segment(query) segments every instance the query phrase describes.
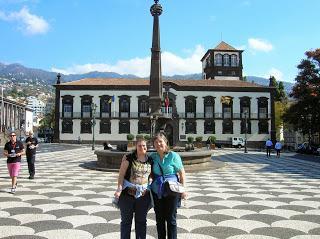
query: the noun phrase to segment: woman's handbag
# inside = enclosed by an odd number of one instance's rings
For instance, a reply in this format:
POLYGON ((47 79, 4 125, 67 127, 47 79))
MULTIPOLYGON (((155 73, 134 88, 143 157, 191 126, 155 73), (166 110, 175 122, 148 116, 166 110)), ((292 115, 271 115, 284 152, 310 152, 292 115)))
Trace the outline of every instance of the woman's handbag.
POLYGON ((184 186, 180 183, 176 181, 166 181, 165 184, 165 190, 168 195, 173 195, 180 194, 184 192, 185 192, 185 190, 184 186))

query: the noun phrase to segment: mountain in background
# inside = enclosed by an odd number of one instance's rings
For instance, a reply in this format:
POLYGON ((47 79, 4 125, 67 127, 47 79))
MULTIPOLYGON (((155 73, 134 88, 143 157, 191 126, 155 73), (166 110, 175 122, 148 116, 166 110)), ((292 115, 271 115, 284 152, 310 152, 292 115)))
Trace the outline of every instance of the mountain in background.
MULTIPOLYGON (((11 64, 7 65, 0 62, 0 80, 1 84, 10 85, 7 83, 16 84, 14 85, 20 84, 24 85, 29 84, 34 84, 46 87, 51 86, 56 83, 56 79, 57 73, 53 72, 45 71, 40 69, 28 68, 20 64, 11 64)), ((120 74, 113 72, 99 72, 95 71, 83 74, 75 74, 65 75, 61 74, 62 82, 66 82, 73 81, 85 78, 137 78, 141 78, 131 74, 120 74)), ((168 79, 173 80, 177 79, 188 80, 192 79, 194 80, 198 80, 202 79, 202 74, 201 73, 197 74, 178 75, 170 76, 163 76, 164 79, 168 79)), ((247 81, 266 86, 269 85, 269 79, 261 77, 251 76, 247 76, 247 81)), ((290 91, 294 84, 289 82, 283 82, 287 95, 290 91)))

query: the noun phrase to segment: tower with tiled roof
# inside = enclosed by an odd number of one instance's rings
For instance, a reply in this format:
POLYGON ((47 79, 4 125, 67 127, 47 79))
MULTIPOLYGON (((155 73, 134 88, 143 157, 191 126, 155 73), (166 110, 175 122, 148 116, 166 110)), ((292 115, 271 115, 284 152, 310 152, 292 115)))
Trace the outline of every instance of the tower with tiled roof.
POLYGON ((215 48, 209 49, 201 59, 202 63, 202 71, 203 79, 220 80, 243 80, 242 71, 243 68, 242 63, 242 54, 243 50, 238 50, 225 42, 221 41, 215 48))

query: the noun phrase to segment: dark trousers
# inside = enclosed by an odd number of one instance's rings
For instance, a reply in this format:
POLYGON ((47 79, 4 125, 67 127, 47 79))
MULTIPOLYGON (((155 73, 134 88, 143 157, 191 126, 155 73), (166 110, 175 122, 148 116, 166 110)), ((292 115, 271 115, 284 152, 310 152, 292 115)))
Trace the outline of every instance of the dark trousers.
POLYGON ((147 213, 149 209, 150 203, 150 194, 146 193, 145 195, 138 198, 137 199, 129 195, 125 192, 122 192, 119 199, 119 204, 121 216, 121 239, 130 239, 131 228, 132 224, 133 214, 135 215, 135 229, 136 239, 145 239, 146 237, 147 213))
POLYGON ((281 150, 280 149, 276 149, 277 155, 277 157, 280 157, 280 154, 281 150))
POLYGON ((29 175, 33 177, 35 174, 35 155, 27 155, 27 161, 28 165, 29 175))
POLYGON ((271 155, 271 146, 267 146, 267 157, 270 157, 271 155))
POLYGON ((158 239, 165 239, 166 237, 166 223, 167 225, 167 238, 170 239, 177 239, 177 224, 176 222, 177 208, 179 201, 179 196, 169 196, 159 199, 156 194, 153 193, 154 205, 154 209, 156 216, 156 223, 157 227, 158 239))

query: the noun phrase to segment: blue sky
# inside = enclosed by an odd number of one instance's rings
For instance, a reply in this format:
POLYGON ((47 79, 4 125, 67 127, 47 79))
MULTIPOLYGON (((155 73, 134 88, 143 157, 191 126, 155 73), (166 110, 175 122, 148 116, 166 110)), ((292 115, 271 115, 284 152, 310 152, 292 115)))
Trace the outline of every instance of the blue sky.
MULTIPOLYGON (((144 77, 148 76, 150 71, 150 54, 152 30, 152 17, 149 10, 153 0, 0 0, 0 62, 7 64, 12 63, 18 63, 31 67, 68 74, 73 73, 82 73, 96 70, 101 71, 112 71, 124 74, 133 74, 144 77)), ((244 50, 243 57, 244 75, 267 77, 273 75, 279 80, 293 82, 297 72, 296 67, 305 56, 305 51, 320 48, 319 14, 320 0, 160 0, 163 8, 163 13, 160 17, 161 45, 162 55, 162 70, 164 75, 201 73, 200 59, 208 49, 213 48, 222 40, 236 48, 244 50)))

